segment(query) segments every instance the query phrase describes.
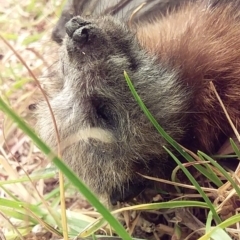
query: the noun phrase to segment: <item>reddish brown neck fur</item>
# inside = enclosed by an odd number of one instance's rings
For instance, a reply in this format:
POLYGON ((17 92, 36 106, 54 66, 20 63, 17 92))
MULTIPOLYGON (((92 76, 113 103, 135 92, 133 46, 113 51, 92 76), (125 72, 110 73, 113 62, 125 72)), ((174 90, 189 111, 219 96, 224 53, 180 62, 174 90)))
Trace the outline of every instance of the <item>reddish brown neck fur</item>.
POLYGON ((232 134, 232 130, 214 93, 210 88, 210 82, 212 80, 234 124, 238 127, 239 125, 240 110, 238 106, 240 101, 240 83, 239 79, 240 73, 240 40, 239 9, 233 7, 233 3, 223 4, 212 8, 206 3, 190 4, 183 6, 181 10, 151 24, 147 24, 138 27, 137 35, 141 45, 151 53, 157 56, 160 62, 165 62, 179 72, 180 82, 191 89, 194 93, 192 101, 192 112, 182 114, 189 114, 189 127, 193 129, 187 137, 192 146, 189 147, 203 150, 211 153, 219 148, 223 140, 223 136, 228 137, 232 134))

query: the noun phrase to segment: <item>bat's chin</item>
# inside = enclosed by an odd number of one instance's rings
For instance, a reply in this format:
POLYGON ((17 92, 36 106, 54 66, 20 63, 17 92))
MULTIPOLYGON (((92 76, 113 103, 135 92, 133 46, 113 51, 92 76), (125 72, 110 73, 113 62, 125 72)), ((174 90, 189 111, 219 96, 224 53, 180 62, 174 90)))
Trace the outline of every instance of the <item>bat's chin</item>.
POLYGON ((98 127, 90 127, 77 131, 68 137, 61 141, 60 147, 61 145, 61 150, 63 151, 70 146, 76 144, 83 142, 86 144, 91 145, 93 141, 99 143, 103 144, 107 144, 114 143, 114 137, 111 132, 105 129, 98 127))

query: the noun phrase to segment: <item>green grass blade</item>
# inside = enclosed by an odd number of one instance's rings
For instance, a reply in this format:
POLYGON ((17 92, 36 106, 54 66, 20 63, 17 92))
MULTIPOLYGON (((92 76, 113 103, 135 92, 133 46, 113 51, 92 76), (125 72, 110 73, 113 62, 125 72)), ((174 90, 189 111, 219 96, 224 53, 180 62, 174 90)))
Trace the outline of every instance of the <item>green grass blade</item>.
MULTIPOLYGON (((138 103, 143 111, 158 131, 181 155, 191 162, 194 161, 192 157, 181 148, 177 143, 177 142, 172 139, 161 127, 146 107, 137 93, 131 81, 126 72, 123 72, 129 87, 135 99, 138 103)), ((197 188, 197 189, 204 199, 208 205, 213 214, 214 218, 215 219, 217 223, 221 223, 221 220, 212 204, 210 200, 202 190, 198 183, 195 180, 189 172, 182 164, 167 148, 163 146, 167 151, 174 159, 189 178, 189 179, 197 188)), ((200 171, 199 169, 203 168, 201 167, 196 165, 195 167, 200 171)), ((210 175, 210 179, 212 178, 210 175)))
POLYGON ((30 174, 29 177, 25 176, 20 177, 17 179, 12 179, 1 181, 0 182, 0 187, 4 186, 5 185, 17 183, 29 182, 29 178, 33 181, 36 181, 42 179, 48 179, 53 177, 56 176, 56 169, 44 169, 46 170, 38 173, 30 174))
POLYGON ((11 110, 5 102, 0 98, 0 107, 13 121, 17 123, 20 129, 28 135, 41 151, 49 157, 50 155, 53 162, 65 175, 69 180, 87 199, 99 212, 109 223, 121 238, 128 240, 132 239, 121 224, 117 221, 111 213, 102 205, 97 198, 73 172, 64 164, 62 160, 55 155, 51 150, 34 132, 15 112, 11 110))
MULTIPOLYGON (((235 215, 229 218, 221 223, 215 227, 213 227, 210 231, 200 238, 197 240, 209 240, 214 232, 218 230, 219 228, 224 229, 230 226, 239 222, 240 222, 240 214, 236 214, 238 215, 235 215)), ((226 239, 224 238, 218 238, 221 239, 226 239)))
POLYGON ((134 206, 124 207, 120 209, 114 210, 112 213, 114 214, 125 211, 132 210, 137 210, 141 211, 146 210, 150 210, 169 209, 186 207, 195 207, 204 208, 208 209, 209 208, 208 204, 198 201, 180 200, 182 201, 172 201, 155 203, 143 204, 136 205, 134 206))
POLYGON ((206 233, 210 231, 211 227, 211 224, 213 219, 213 215, 211 211, 208 213, 206 224, 206 233))
MULTIPOLYGON (((208 163, 204 163, 205 166, 207 170, 211 175, 211 179, 210 180, 214 179, 214 181, 211 181, 215 183, 216 182, 217 182, 220 184, 216 186, 218 186, 218 187, 223 185, 223 183, 218 176, 217 176, 209 165, 208 163)), ((202 161, 206 161, 205 160, 201 154, 200 155, 198 151, 198 154, 197 154, 202 161)))
POLYGON ((219 228, 217 228, 211 235, 211 239, 214 240, 223 240, 221 239, 228 240, 233 240, 223 229, 219 228))
MULTIPOLYGON (((195 160, 185 151, 181 148, 175 140, 170 137, 158 123, 146 107, 137 93, 129 77, 125 71, 124 70, 124 75, 128 85, 135 99, 138 103, 142 110, 163 138, 175 148, 187 161, 191 162, 195 162, 195 160)), ((209 179, 216 185, 219 187, 222 186, 222 182, 218 178, 216 181, 216 176, 213 177, 212 174, 207 171, 206 168, 198 164, 195 164, 194 167, 205 176, 209 179)))
POLYGON ((13 218, 24 221, 24 222, 28 224, 28 227, 31 223, 33 226, 33 224, 35 225, 39 223, 27 213, 25 213, 25 214, 15 210, 15 209, 10 208, 6 208, 0 207, 1 213, 3 213, 10 218, 10 217, 13 218))
POLYGON ((217 223, 221 223, 221 220, 215 209, 215 208, 208 197, 207 196, 204 191, 203 191, 198 183, 191 174, 175 156, 175 155, 170 152, 165 146, 164 148, 175 161, 180 167, 185 174, 191 182, 196 188, 196 190, 200 193, 204 200, 207 204, 209 208, 212 213, 214 218, 217 223))
POLYGON ((216 167, 223 175, 232 185, 236 191, 238 195, 239 197, 240 195, 240 189, 239 187, 232 178, 224 169, 224 168, 215 161, 210 157, 206 154, 200 151, 199 150, 199 154, 201 154, 206 160, 210 161, 212 165, 216 167))
POLYGON ((233 140, 233 139, 230 138, 230 142, 233 149, 239 159, 240 159, 240 150, 239 149, 233 140))

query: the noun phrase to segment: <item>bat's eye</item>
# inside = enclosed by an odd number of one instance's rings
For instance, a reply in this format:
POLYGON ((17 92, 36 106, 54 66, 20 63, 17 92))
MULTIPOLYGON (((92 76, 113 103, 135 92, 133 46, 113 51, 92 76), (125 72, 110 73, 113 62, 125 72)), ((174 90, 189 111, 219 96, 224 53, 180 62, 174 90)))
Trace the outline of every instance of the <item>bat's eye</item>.
POLYGON ((108 102, 97 99, 94 99, 93 101, 93 105, 95 108, 95 112, 98 120, 99 120, 107 127, 114 128, 116 124, 116 115, 113 108, 108 102))
POLYGON ((30 111, 32 111, 36 110, 37 106, 36 105, 38 104, 30 104, 28 107, 30 111))

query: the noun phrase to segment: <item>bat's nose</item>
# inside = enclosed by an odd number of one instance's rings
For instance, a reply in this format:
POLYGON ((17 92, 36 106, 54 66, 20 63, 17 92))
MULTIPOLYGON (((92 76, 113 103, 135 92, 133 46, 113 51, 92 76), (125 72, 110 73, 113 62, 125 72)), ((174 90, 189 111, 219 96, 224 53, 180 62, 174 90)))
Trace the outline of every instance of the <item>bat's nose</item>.
POLYGON ((75 41, 82 44, 86 43, 88 41, 90 32, 92 28, 91 24, 89 21, 85 21, 85 20, 78 16, 79 17, 75 17, 68 21, 65 26, 66 26, 66 31, 67 35, 75 41))

